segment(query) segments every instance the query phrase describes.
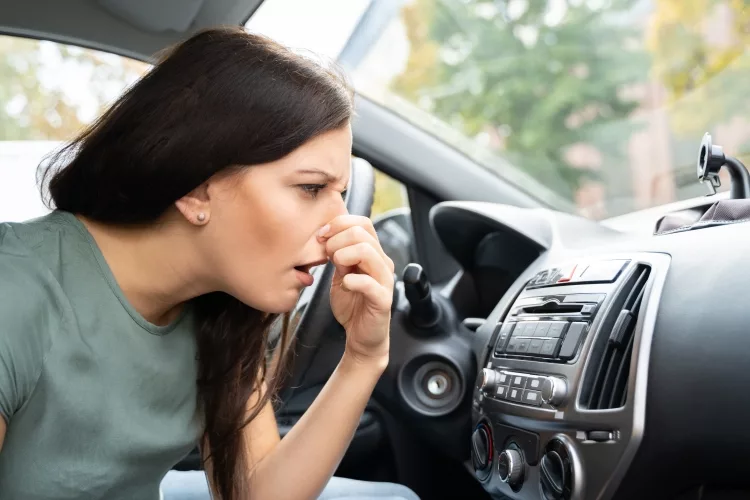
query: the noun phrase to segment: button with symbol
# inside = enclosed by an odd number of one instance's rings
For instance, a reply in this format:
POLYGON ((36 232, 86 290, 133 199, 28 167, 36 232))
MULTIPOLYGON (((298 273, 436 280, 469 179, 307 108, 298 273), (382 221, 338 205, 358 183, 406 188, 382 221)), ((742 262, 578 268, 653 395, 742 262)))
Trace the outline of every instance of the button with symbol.
POLYGON ((506 386, 498 386, 496 392, 496 396, 495 394, 496 399, 505 399, 507 396, 508 391, 508 387, 506 386))
POLYGON ((542 384, 543 379, 539 378, 529 378, 527 382, 526 387, 528 389, 537 390, 541 390, 542 384))
POLYGON ((523 391, 522 389, 510 388, 508 394, 507 399, 512 401, 521 402, 522 402, 523 396, 523 391))
POLYGON ((540 391, 526 390, 523 394, 523 403, 535 406, 539 406, 542 404, 541 395, 540 391))
POLYGON ((522 375, 510 375, 511 382, 511 386, 514 387, 523 389, 525 387, 526 383, 526 377, 522 375))

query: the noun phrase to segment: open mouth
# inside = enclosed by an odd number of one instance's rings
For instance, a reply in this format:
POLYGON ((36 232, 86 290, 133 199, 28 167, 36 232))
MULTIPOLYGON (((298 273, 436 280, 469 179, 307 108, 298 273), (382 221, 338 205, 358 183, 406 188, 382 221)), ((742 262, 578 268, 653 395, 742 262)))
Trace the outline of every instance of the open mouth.
POLYGON ((322 265, 328 262, 328 259, 322 259, 320 260, 308 263, 303 265, 300 265, 293 267, 297 270, 301 272, 307 273, 309 274, 311 269, 320 265, 322 265))

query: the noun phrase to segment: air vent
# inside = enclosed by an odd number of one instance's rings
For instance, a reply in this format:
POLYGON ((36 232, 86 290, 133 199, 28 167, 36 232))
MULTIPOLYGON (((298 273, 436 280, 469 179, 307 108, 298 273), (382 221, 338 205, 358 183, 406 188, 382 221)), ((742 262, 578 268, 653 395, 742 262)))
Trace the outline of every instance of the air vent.
POLYGON ((599 340, 592 354, 592 360, 599 360, 598 365, 593 363, 589 366, 596 371, 588 372, 584 381, 583 406, 589 409, 614 409, 625 405, 628 389, 628 383, 636 322, 642 304, 650 268, 644 265, 639 265, 615 300, 613 305, 616 306, 602 323, 601 335, 609 331, 609 336, 599 340))

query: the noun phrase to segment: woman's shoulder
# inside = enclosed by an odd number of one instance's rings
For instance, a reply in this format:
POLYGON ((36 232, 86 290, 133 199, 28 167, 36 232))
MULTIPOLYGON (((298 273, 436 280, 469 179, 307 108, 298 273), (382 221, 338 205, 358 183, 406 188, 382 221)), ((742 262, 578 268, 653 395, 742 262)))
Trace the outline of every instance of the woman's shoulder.
POLYGON ((11 223, 1 223, 0 229, 0 414, 8 420, 28 397, 36 384, 45 358, 52 344, 52 330, 58 326, 62 316, 61 311, 65 299, 55 278, 44 263, 35 253, 32 247, 34 240, 31 233, 24 235, 23 231, 30 231, 32 227, 11 223))
POLYGON ((45 232, 49 232, 51 219, 47 217, 21 223, 0 223, 0 324, 7 326, 17 321, 25 322, 30 317, 38 316, 43 310, 55 307, 60 298, 59 284, 38 249, 45 239, 45 232))

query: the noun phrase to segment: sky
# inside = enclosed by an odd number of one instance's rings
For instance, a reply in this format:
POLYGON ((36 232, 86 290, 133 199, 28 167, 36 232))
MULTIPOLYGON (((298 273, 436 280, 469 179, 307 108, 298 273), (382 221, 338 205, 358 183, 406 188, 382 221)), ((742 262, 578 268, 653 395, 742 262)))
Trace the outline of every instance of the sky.
MULTIPOLYGON (((337 58, 363 14, 372 0, 265 0, 246 25, 249 30, 264 34, 293 49, 301 49, 332 60, 337 58)), ((396 16, 384 28, 364 59, 350 77, 359 92, 381 103, 385 100, 390 81, 404 70, 409 54, 409 45, 400 16, 396 16)), ((381 0, 408 4, 412 0, 381 0)))
POLYGON ((251 18, 246 27, 252 31, 258 31, 292 48, 309 50, 330 58, 336 58, 371 0, 266 0, 251 18))

